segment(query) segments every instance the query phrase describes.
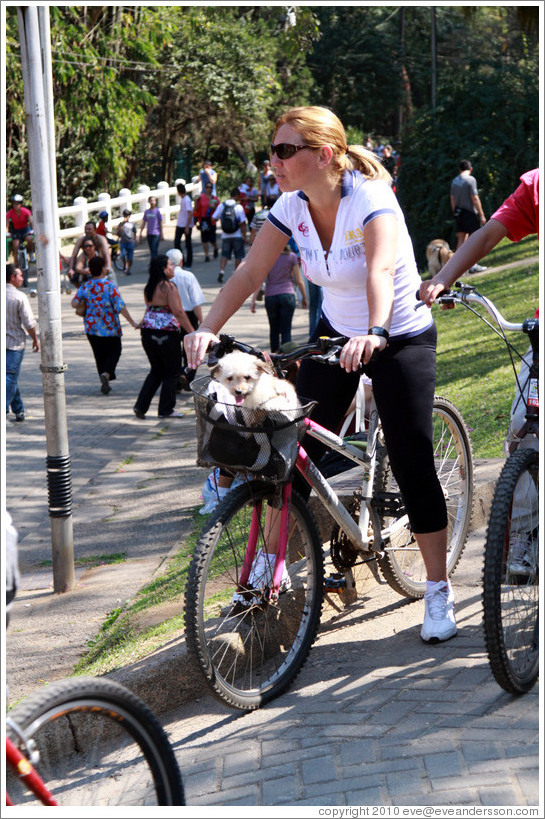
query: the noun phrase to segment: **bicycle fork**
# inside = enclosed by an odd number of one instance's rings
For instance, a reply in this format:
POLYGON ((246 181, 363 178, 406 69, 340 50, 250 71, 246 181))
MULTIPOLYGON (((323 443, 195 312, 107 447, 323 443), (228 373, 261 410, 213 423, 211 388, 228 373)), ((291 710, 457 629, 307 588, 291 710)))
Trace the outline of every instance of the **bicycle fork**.
MULTIPOLYGON (((50 806, 59 806, 54 798, 34 769, 29 761, 19 750, 11 740, 7 737, 6 744, 6 761, 8 765, 27 786, 32 793, 39 798, 43 805, 50 806)), ((6 793, 6 804, 10 806, 14 804, 6 793)))
POLYGON ((276 554, 269 599, 273 601, 278 599, 287 550, 289 522, 291 512, 292 482, 282 486, 282 503, 278 533, 273 531, 277 524, 273 519, 273 512, 268 508, 265 514, 265 522, 262 521, 263 502, 259 501, 253 508, 249 535, 237 591, 243 592, 247 589, 251 569, 255 558, 258 537, 263 528, 264 539, 267 543, 271 539, 276 543, 276 554))

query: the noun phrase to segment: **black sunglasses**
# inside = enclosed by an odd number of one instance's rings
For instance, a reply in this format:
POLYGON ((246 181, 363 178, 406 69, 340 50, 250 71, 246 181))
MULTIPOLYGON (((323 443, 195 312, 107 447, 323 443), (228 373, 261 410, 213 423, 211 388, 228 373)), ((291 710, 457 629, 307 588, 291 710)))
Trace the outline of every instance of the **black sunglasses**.
POLYGON ((277 143, 279 144, 270 143, 270 150, 271 158, 276 153, 277 157, 282 160, 288 159, 294 156, 296 152, 306 148, 312 148, 308 145, 297 145, 286 143, 277 143))
POLYGON ((92 243, 86 243, 88 244, 84 244, 83 246, 84 250, 86 248, 94 248, 94 244, 92 243))

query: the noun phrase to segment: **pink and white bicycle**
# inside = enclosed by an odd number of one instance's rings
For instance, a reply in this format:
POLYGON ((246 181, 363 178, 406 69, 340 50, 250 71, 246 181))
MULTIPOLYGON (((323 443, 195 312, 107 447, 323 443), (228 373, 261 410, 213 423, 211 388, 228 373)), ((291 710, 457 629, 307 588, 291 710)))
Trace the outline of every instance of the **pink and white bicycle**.
MULTIPOLYGON (((311 404, 295 410, 270 413, 219 403, 209 389, 209 377, 193 381, 197 420, 198 462, 204 466, 219 466, 246 477, 241 486, 230 491, 212 514, 194 550, 185 595, 187 645, 216 697, 242 710, 254 710, 287 689, 303 665, 316 638, 325 590, 342 591, 338 599, 356 602, 359 567, 375 560, 388 583, 403 596, 421 598, 426 588, 425 568, 397 486, 393 479, 374 401, 362 429, 344 438, 310 420, 311 404), (294 469, 305 479, 333 520, 330 535, 323 537, 309 505, 292 486, 294 469), (360 485, 346 509, 328 479, 348 466, 354 469, 354 486, 360 485), (306 433, 324 443, 330 451, 318 466, 311 461, 300 442, 306 433), (260 558, 262 570, 256 580, 255 562, 261 552, 273 555, 260 558), (332 575, 323 581, 327 567, 332 575)), ((433 418, 433 434, 436 468, 446 497, 449 520, 448 573, 452 574, 460 559, 468 535, 473 502, 473 459, 467 428, 458 410, 447 399, 435 398, 433 418)), ((309 356, 338 367, 338 357, 346 338, 322 339, 271 359, 279 376, 290 364, 309 356)), ((218 357, 236 348, 262 356, 260 352, 223 335, 212 353, 218 357)))

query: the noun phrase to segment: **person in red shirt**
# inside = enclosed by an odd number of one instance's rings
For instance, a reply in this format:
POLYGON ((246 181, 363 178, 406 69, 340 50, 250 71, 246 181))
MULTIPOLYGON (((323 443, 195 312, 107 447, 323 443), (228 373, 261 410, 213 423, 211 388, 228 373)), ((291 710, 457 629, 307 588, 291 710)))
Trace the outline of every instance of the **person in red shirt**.
POLYGON ((108 214, 106 211, 102 211, 99 215, 99 220, 98 224, 96 228, 96 233, 106 238, 108 230, 107 229, 106 222, 108 218, 108 214))
POLYGON ((208 247, 209 243, 212 244, 214 256, 216 259, 218 255, 218 250, 216 236, 216 220, 211 219, 211 215, 219 205, 219 198, 213 194, 213 187, 211 182, 206 182, 204 192, 199 195, 195 201, 193 214, 197 225, 201 233, 201 239, 205 256, 205 262, 210 261, 208 247))
POLYGON ((26 239, 27 246, 29 254, 34 254, 34 243, 32 234, 33 226, 32 214, 30 210, 23 206, 23 197, 19 194, 15 194, 11 198, 12 208, 6 212, 6 218, 7 234, 12 238, 12 250, 14 262, 17 266, 18 252, 20 242, 26 239))
POLYGON ((421 300, 429 307, 444 290, 448 290, 457 279, 488 253, 506 236, 512 241, 517 242, 528 235, 539 234, 539 169, 534 169, 523 174, 520 178, 520 184, 517 188, 492 215, 488 222, 469 236, 466 242, 460 246, 439 272, 430 280, 422 282, 419 294, 421 300))

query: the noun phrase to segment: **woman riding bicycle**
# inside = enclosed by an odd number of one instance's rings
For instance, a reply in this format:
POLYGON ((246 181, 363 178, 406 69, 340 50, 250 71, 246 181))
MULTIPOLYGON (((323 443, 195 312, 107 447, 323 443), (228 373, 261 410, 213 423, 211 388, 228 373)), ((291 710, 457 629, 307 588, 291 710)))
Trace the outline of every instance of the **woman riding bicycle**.
MULTIPOLYGON (((203 361, 208 347, 226 321, 261 284, 291 235, 300 247, 302 271, 309 280, 323 287, 322 316, 313 336, 348 336, 338 367, 326 367, 309 359, 302 362, 296 387, 300 396, 318 401, 312 417, 319 423, 335 431, 356 393, 360 375, 360 360, 372 381, 392 469, 403 494, 409 516, 427 570, 426 613, 421 635, 425 641, 442 641, 456 635, 452 590, 446 575, 447 519, 445 500, 434 466, 431 423, 435 383, 436 330, 430 315, 414 310, 414 294, 420 283, 410 239, 400 207, 391 188, 391 177, 372 153, 359 146, 348 146, 343 125, 330 110, 320 107, 301 107, 290 110, 277 121, 271 152, 272 169, 284 195, 276 202, 247 256, 220 293, 199 330, 185 337, 189 366, 196 369, 203 361)), ((322 452, 318 442, 306 439, 303 444, 314 462, 322 452)), ((297 489, 308 497, 309 490, 302 480, 297 489)))

